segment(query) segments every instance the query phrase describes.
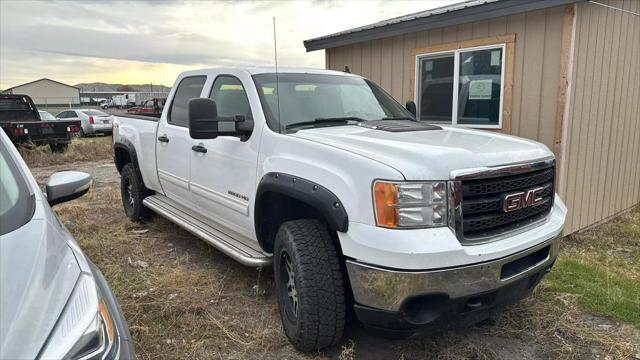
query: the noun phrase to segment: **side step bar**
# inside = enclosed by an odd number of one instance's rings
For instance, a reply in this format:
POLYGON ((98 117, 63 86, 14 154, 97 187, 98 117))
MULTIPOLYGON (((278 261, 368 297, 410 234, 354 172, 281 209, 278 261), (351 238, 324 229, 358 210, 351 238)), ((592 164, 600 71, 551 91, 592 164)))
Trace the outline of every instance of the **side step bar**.
POLYGON ((143 199, 143 204, 156 213, 166 218, 172 222, 209 243, 223 253, 244 265, 255 267, 261 267, 270 265, 272 260, 270 255, 265 254, 259 248, 256 242, 254 247, 249 244, 254 241, 247 239, 244 243, 240 240, 243 236, 218 224, 213 225, 210 220, 203 219, 200 215, 163 195, 153 195, 143 199))

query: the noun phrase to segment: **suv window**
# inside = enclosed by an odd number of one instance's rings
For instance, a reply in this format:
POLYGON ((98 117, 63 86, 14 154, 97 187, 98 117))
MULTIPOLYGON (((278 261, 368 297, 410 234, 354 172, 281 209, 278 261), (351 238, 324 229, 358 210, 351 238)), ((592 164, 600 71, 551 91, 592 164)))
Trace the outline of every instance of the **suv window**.
POLYGON ((190 99, 199 97, 206 81, 206 76, 193 76, 184 78, 179 83, 174 96, 169 113, 168 122, 173 125, 185 127, 188 127, 188 110, 187 106, 190 99))
MULTIPOLYGON (((243 115, 248 119, 252 119, 252 116, 249 103, 246 92, 240 80, 235 77, 227 75, 223 75, 217 77, 213 85, 209 98, 216 102, 218 114, 218 118, 228 118, 231 120, 237 115, 243 115)), ((218 124, 220 131, 235 131, 235 123, 231 121, 223 121, 218 124)))
POLYGON ((0 235, 6 234, 26 224, 31 218, 35 209, 35 201, 29 190, 26 182, 9 153, 6 143, 2 141, 0 145, 0 178, 0 235))

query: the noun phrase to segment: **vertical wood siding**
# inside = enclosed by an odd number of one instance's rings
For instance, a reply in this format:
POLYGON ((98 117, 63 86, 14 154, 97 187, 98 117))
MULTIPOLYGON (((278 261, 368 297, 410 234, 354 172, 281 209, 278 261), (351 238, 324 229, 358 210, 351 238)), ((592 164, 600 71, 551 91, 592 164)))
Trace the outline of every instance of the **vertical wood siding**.
MULTIPOLYGON (((640 17, 589 3, 580 3, 577 8, 572 77, 572 94, 569 99, 565 148, 566 175, 559 187, 565 190, 564 198, 570 210, 566 231, 573 232, 603 220, 640 202, 640 100, 640 17)), ((640 13, 640 0, 613 0, 602 2, 612 6, 640 13)))
POLYGON ((560 68, 560 50, 562 42, 561 36, 564 13, 564 7, 557 7, 548 9, 425 31, 334 48, 327 49, 327 67, 336 70, 343 70, 348 65, 351 71, 366 77, 379 84, 403 104, 410 98, 415 79, 411 50, 417 48, 516 33, 512 103, 511 134, 539 140, 553 150, 556 106, 560 68))

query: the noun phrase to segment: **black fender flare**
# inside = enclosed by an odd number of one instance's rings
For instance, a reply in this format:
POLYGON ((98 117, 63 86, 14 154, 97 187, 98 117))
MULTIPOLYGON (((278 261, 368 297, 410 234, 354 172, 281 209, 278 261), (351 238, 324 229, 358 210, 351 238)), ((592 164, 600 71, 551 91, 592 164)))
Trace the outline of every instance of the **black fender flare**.
POLYGON ((122 167, 118 165, 118 160, 116 156, 116 150, 119 149, 123 150, 128 153, 131 160, 134 166, 134 168, 140 177, 142 179, 136 152, 135 146, 127 139, 121 139, 114 143, 114 162, 119 172, 121 172, 122 167))
POLYGON ((342 203, 336 195, 328 189, 312 181, 292 175, 272 172, 264 175, 259 183, 255 198, 256 200, 255 206, 256 212, 254 218, 254 223, 259 234, 262 214, 260 213, 261 209, 260 202, 263 194, 270 192, 282 194, 290 197, 306 204, 319 211, 324 217, 330 229, 334 231, 348 232, 348 215, 342 203))

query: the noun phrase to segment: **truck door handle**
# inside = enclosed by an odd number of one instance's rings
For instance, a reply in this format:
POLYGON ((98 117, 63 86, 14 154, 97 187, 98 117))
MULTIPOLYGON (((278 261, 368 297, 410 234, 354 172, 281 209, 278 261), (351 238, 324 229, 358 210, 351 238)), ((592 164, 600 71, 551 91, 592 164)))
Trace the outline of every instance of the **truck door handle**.
POLYGON ((158 141, 165 143, 168 143, 169 142, 169 138, 165 135, 161 135, 163 136, 158 137, 158 141))
POLYGON ((207 153, 207 148, 200 144, 198 145, 193 145, 192 148, 193 151, 203 153, 207 153))

